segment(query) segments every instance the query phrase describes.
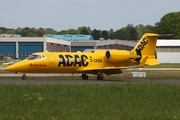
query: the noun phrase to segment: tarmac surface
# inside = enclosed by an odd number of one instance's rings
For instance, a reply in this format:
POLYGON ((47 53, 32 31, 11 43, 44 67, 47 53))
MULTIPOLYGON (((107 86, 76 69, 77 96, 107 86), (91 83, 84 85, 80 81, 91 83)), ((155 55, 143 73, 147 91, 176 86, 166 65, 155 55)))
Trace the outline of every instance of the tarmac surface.
MULTIPOLYGON (((77 76, 81 76, 81 74, 46 74, 26 74, 27 77, 27 80, 22 80, 21 78, 22 74, 6 73, 1 73, 0 76, 0 84, 109 84, 113 83, 118 84, 135 83, 135 84, 140 83, 150 83, 148 84, 154 83, 173 84, 180 84, 180 78, 179 80, 175 79, 169 80, 171 79, 165 80, 154 80, 154 79, 152 80, 144 78, 142 79, 143 78, 137 79, 139 78, 133 79, 134 78, 125 80, 127 79, 126 78, 123 80, 106 80, 106 76, 105 75, 105 80, 91 80, 91 76, 90 75, 89 80, 83 80, 79 77, 79 79, 77 80, 73 80, 73 76, 77 76), (51 78, 44 80, 40 79, 39 81, 38 77, 51 77, 52 76, 72 76, 69 79, 59 79, 61 80, 49 79, 51 78), (34 79, 28 79, 28 77, 32 77, 30 76, 36 77, 38 78, 34 79), (13 77, 17 79, 15 79, 11 78, 13 77), (72 77, 72 80, 71 78, 72 77)), ((137 69, 142 70, 180 70, 180 68, 140 68, 136 68, 137 71, 137 69)), ((130 71, 135 69, 131 68, 133 69, 129 69, 130 71)), ((123 74, 119 75, 120 76, 123 74)))
POLYGON ((102 81, 98 80, 14 80, 10 79, 12 80, 0 80, 0 84, 38 84, 36 85, 45 84, 114 84, 112 83, 119 84, 130 84, 128 83, 137 84, 141 83, 154 84, 160 84, 158 83, 165 84, 180 84, 180 80, 136 80, 138 79, 134 80, 100 80, 102 81))
POLYGON ((27 80, 22 80, 21 77, 23 75, 15 74, 0 74, 0 84, 39 84, 37 85, 42 84, 114 84, 112 83, 119 84, 126 84, 130 83, 135 84, 141 83, 154 84, 160 83, 165 84, 180 84, 180 78, 179 80, 175 79, 169 80, 154 80, 154 79, 152 80, 144 78, 126 79, 126 78, 123 80, 106 80, 106 76, 105 75, 105 80, 92 80, 90 75, 89 80, 83 80, 79 77, 79 79, 77 80, 73 80, 73 76, 77 76, 81 76, 81 74, 74 74, 76 75, 68 74, 27 74, 27 80), (49 77, 53 76, 71 76, 69 79, 62 79, 56 80, 58 79, 49 78, 49 77), (44 80, 40 79, 38 79, 39 77, 43 77, 47 79, 44 80), (28 79, 28 77, 32 77, 32 76, 36 78, 34 79, 28 79), (48 80, 47 78, 45 77, 48 77, 48 80), (14 78, 11 77, 13 76, 14 78), (71 78, 72 77, 72 80, 71 78))

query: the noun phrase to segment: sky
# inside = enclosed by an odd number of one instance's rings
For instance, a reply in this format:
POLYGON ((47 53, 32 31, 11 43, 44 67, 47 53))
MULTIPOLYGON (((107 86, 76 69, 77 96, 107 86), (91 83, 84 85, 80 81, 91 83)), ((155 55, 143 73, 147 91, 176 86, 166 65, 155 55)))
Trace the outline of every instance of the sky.
POLYGON ((91 30, 95 29, 106 30, 111 30, 109 29, 117 30, 127 26, 128 24, 132 24, 135 26, 140 24, 147 25, 155 25, 156 22, 159 22, 162 17, 166 14, 172 12, 176 12, 180 11, 180 0, 0 0, 0 27, 13 28, 15 29, 19 27, 21 28, 28 27, 32 28, 33 27, 38 28, 42 27, 43 28, 51 28, 57 31, 72 29, 76 29, 82 26, 86 26, 91 28, 91 30))

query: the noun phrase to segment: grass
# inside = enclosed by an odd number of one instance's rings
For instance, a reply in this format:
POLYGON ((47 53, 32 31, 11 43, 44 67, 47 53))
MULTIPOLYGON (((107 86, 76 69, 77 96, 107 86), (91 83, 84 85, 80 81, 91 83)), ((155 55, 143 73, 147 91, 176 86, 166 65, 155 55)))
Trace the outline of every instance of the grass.
POLYGON ((105 85, 97 84, 94 85, 90 84, 78 85, 64 84, 48 85, 50 84, 38 85, 28 85, 0 84, 0 119, 27 119, 31 120, 35 119, 44 120, 44 119, 53 120, 57 119, 68 120, 74 119, 79 120, 93 120, 110 120, 108 119, 117 120, 123 119, 128 120, 153 120, 157 119, 159 120, 180 119, 180 92, 180 85, 174 84, 103 84, 105 85))
MULTIPOLYGON (((0 119, 17 120, 21 119, 24 120, 32 120, 36 119, 41 120, 73 120, 71 119, 80 120, 111 120, 159 120, 180 119, 180 84, 170 84, 150 83, 146 84, 146 83, 133 84, 129 83, 119 84, 78 84, 48 84, 43 84, 0 84, 0 119)), ((132 78, 130 72, 134 71, 123 70, 124 74, 117 76, 107 76, 103 79, 108 80, 130 80, 143 79, 157 80, 179 79, 180 77, 179 71, 140 71, 142 72, 146 72, 147 78, 132 78)), ((28 76, 28 80, 59 80, 72 79, 72 77, 66 77, 62 76, 58 77, 32 77, 28 76)), ((21 80, 21 77, 0 77, 0 80, 21 80)), ((167 64, 159 66, 160 68, 169 67, 176 68, 180 64, 167 64)), ((90 80, 96 80, 96 76, 90 76, 90 80)), ((74 80, 78 80, 81 78, 77 76, 73 77, 74 80)), ((0 73, 7 73, 6 71, 0 70, 0 73)))

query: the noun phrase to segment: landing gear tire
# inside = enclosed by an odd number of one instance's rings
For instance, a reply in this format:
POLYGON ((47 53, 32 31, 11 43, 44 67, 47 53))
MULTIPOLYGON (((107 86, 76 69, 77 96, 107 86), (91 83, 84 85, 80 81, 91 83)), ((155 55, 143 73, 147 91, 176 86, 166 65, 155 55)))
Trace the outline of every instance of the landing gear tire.
POLYGON ((27 78, 25 74, 22 76, 22 80, 26 80, 27 78))
POLYGON ((103 80, 103 76, 102 78, 99 74, 97 77, 97 80, 103 80))
POLYGON ((89 77, 88 76, 86 73, 82 73, 82 76, 81 76, 83 80, 88 80, 89 77))

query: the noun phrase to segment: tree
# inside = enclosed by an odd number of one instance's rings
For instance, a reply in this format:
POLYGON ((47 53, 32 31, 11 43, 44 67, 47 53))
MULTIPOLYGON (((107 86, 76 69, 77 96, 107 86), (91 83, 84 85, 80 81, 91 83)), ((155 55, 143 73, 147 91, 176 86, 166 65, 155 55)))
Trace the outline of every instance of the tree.
POLYGON ((22 35, 23 33, 23 28, 19 28, 19 26, 15 31, 16 34, 22 35))
POLYGON ((145 31, 145 26, 141 24, 140 24, 135 27, 137 32, 138 36, 137 36, 139 40, 141 37, 142 37, 146 30, 145 31))
POLYGON ((9 29, 7 32, 7 34, 14 34, 15 32, 16 31, 12 28, 13 29, 9 29))
POLYGON ((78 30, 74 29, 69 29, 68 31, 67 29, 67 34, 73 34, 74 35, 79 34, 78 30))
POLYGON ((45 34, 57 34, 57 31, 56 31, 51 28, 46 28, 45 30, 45 34))
POLYGON ((137 40, 137 32, 134 26, 132 25, 134 24, 129 24, 126 26, 126 30, 129 36, 127 40, 137 40))
POLYGON ((155 32, 161 34, 167 34, 172 33, 170 34, 175 34, 174 38, 180 38, 180 12, 170 12, 172 13, 168 13, 163 16, 159 22, 155 23, 155 32))
POLYGON ((45 33, 45 29, 43 28, 39 28, 37 32, 38 37, 43 37, 45 33))
POLYGON ((101 37, 100 30, 98 30, 94 29, 91 34, 93 36, 94 40, 99 40, 101 37))
POLYGON ((155 30, 154 26, 150 25, 147 25, 145 26, 141 24, 140 24, 136 26, 135 27, 135 28, 137 32, 138 36, 137 35, 137 39, 139 39, 146 33, 155 33, 155 32, 154 28, 155 30))
POLYGON ((114 30, 111 28, 109 32, 110 32, 109 38, 112 39, 113 39, 113 36, 114 30))
POLYGON ((109 36, 106 30, 105 30, 103 31, 102 32, 102 36, 106 41, 109 37, 109 36))
POLYGON ((58 35, 64 35, 68 33, 67 30, 61 30, 61 31, 56 34, 60 34, 58 35))
POLYGON ((127 27, 124 27, 114 32, 114 39, 126 40, 130 40, 131 39, 129 35, 129 31, 128 31, 127 27))
POLYGON ((114 32, 113 37, 114 39, 129 40, 137 40, 137 35, 138 35, 136 30, 134 26, 133 28, 133 24, 128 24, 127 26, 120 29, 114 32))
POLYGON ((38 35, 34 33, 31 33, 31 32, 27 34, 27 37, 38 37, 38 35))
MULTIPOLYGON (((33 33, 30 35, 35 34, 31 37, 36 36, 37 36, 38 32, 38 30, 37 29, 33 27, 32 29, 31 27, 28 34, 31 33, 33 33)), ((27 35, 27 36, 28 36, 28 35, 27 35)))
POLYGON ((83 26, 78 28, 79 34, 91 35, 90 34, 91 32, 90 27, 83 26))
POLYGON ((131 38, 129 38, 128 32, 127 32, 125 27, 124 27, 120 29, 115 31, 113 35, 114 38, 113 39, 127 40, 131 38))
POLYGON ((26 28, 22 29, 22 37, 26 37, 30 30, 30 28, 28 27, 24 27, 26 28))
POLYGON ((4 27, 1 27, 1 30, 4 32, 2 33, 7 33, 8 29, 4 27))
POLYGON ((3 34, 4 32, 0 27, 0 34, 3 34))
POLYGON ((82 29, 80 33, 80 34, 89 35, 90 34, 87 29, 82 29))

